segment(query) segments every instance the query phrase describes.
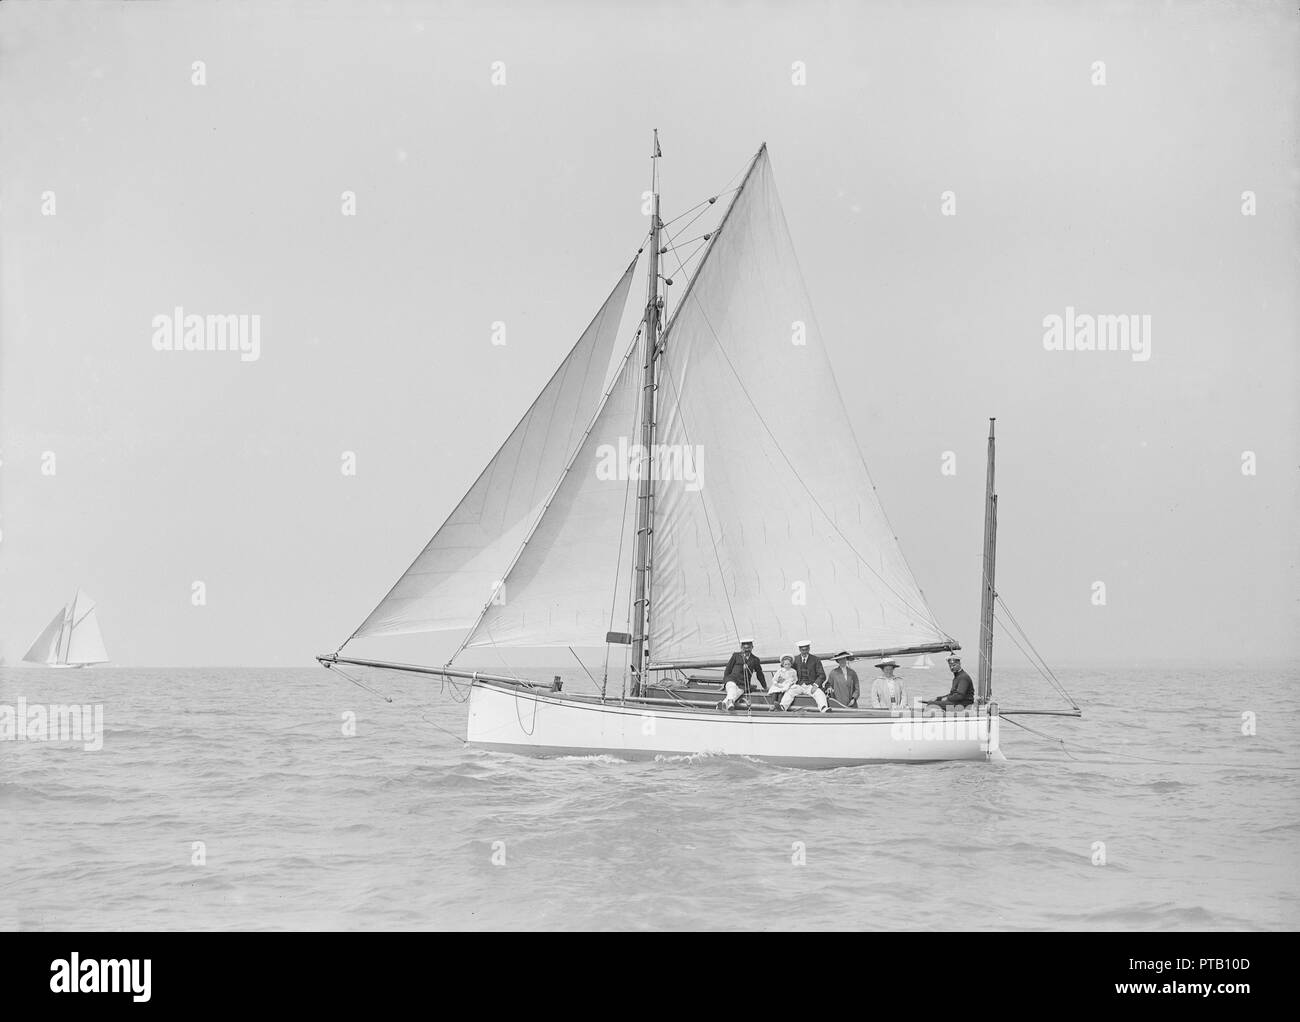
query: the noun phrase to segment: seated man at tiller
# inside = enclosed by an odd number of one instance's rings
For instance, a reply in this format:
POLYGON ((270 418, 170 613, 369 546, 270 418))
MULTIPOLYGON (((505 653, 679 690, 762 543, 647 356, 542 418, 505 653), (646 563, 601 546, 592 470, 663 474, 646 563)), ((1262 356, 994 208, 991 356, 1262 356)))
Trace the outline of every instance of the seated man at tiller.
POLYGON ((753 644, 751 640, 742 640, 740 652, 732 654, 724 673, 725 699, 717 704, 717 709, 733 710, 736 702, 746 694, 755 689, 754 680, 756 678, 758 691, 766 691, 766 681, 760 660, 753 653, 753 644))
POLYGON ((970 706, 974 701, 974 685, 968 673, 962 669, 960 657, 955 652, 950 654, 947 661, 949 667, 953 674, 953 682, 951 690, 945 695, 925 702, 929 704, 945 707, 963 707, 970 706))

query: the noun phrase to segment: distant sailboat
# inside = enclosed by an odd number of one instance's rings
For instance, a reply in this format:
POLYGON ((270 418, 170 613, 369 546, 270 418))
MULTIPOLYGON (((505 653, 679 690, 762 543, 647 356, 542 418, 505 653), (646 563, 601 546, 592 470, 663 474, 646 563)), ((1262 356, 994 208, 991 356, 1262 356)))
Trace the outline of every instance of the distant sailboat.
POLYGON ((922 654, 914 659, 914 661, 908 665, 908 669, 916 670, 919 669, 930 669, 934 667, 935 663, 932 657, 928 654, 922 654))
POLYGON ((783 712, 764 693, 754 693, 734 714, 717 705, 721 676, 714 674, 745 639, 753 641, 763 663, 772 663, 807 635, 821 658, 846 649, 856 658, 920 655, 919 667, 931 666, 928 656, 960 648, 930 612, 871 483, 805 290, 764 146, 756 153, 718 226, 702 235, 703 257, 666 326, 660 255, 675 250, 653 187, 647 255, 647 295, 639 330, 606 387, 605 374, 638 258, 627 267, 600 310, 492 460, 406 572, 338 651, 317 657, 327 667, 352 665, 468 680, 468 742, 481 747, 535 754, 607 754, 630 758, 717 752, 812 768, 895 761, 995 760, 999 711, 991 690, 994 529, 993 433, 990 421, 978 686, 960 727, 939 726, 919 705, 898 711, 833 706, 831 713, 783 712), (586 694, 453 664, 466 652, 549 648, 572 651, 605 645, 605 676, 586 694), (352 642, 440 632, 464 636, 443 667, 342 650, 352 642))
POLYGON ((79 589, 71 602, 60 610, 41 633, 23 657, 24 661, 54 667, 81 667, 108 662, 108 657, 97 619, 95 602, 79 589))

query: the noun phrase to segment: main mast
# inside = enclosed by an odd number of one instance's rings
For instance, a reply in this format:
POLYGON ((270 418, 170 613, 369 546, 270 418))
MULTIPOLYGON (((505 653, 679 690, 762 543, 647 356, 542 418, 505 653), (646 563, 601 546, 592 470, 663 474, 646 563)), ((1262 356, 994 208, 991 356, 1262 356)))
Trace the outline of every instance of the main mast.
POLYGON ((991 665, 993 634, 994 601, 996 597, 995 580, 995 565, 997 498, 994 487, 995 473, 995 457, 994 418, 990 418, 990 427, 988 439, 984 539, 982 567, 982 584, 977 693, 977 704, 987 703, 991 697, 991 665))
POLYGON ((647 298, 644 322, 642 393, 640 424, 640 441, 642 456, 637 499, 637 536, 634 581, 632 673, 631 686, 633 696, 641 694, 648 628, 648 607, 653 491, 653 439, 655 416, 655 360, 657 356, 661 306, 658 290, 658 263, 661 224, 656 161, 661 154, 655 129, 652 156, 652 207, 649 245, 647 298))

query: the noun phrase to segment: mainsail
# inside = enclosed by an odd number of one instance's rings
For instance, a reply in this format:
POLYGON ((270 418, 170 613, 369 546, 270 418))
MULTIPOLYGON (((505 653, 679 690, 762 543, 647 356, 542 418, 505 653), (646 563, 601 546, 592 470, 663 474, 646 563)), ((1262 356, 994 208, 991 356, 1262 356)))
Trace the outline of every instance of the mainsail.
POLYGON ((817 650, 907 647, 950 641, 929 611, 878 500, 859 449, 797 264, 765 148, 758 155, 665 337, 658 388, 657 442, 671 452, 691 452, 706 465, 702 483, 656 476, 653 592, 648 645, 656 663, 725 658, 743 636, 765 651, 792 650, 799 639, 809 637, 817 650))
POLYGON ((600 309, 534 403, 433 538, 352 637, 356 638, 470 628, 493 594, 591 420, 601 395, 636 262, 634 258, 600 309))
POLYGON ((70 604, 61 609, 41 633, 23 657, 25 661, 51 665, 82 665, 108 662, 108 657, 97 619, 94 601, 78 590, 70 604))

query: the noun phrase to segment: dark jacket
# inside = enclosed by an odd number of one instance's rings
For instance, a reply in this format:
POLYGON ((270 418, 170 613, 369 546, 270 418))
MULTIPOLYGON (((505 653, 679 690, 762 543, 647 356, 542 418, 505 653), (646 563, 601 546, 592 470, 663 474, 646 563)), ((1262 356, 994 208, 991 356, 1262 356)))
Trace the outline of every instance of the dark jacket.
POLYGON ((793 666, 797 676, 797 683, 803 685, 816 685, 824 688, 826 680, 825 670, 820 659, 809 652, 806 664, 803 661, 802 654, 795 653, 793 666))
POLYGON ((974 685, 968 673, 964 669, 960 669, 954 676, 952 688, 945 698, 946 702, 951 705, 971 705, 974 701, 974 685))
POLYGON ((756 677, 763 690, 766 690, 766 682, 761 663, 753 653, 747 655, 741 652, 737 652, 732 654, 724 673, 724 681, 732 681, 745 692, 753 690, 750 681, 751 677, 756 677))
POLYGON ((828 693, 834 696, 837 701, 846 706, 856 706, 860 696, 860 684, 858 674, 850 667, 841 670, 838 666, 832 670, 828 680, 828 693))

